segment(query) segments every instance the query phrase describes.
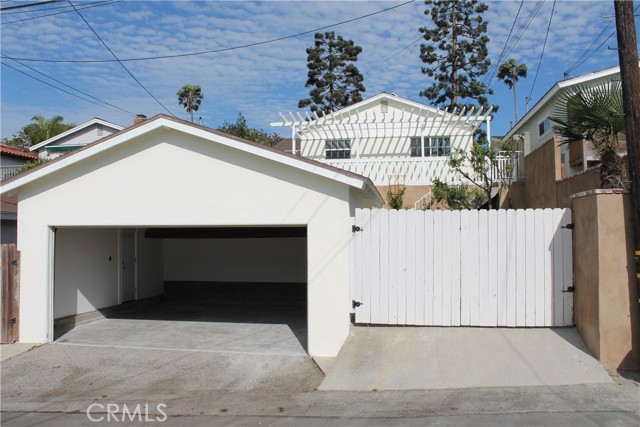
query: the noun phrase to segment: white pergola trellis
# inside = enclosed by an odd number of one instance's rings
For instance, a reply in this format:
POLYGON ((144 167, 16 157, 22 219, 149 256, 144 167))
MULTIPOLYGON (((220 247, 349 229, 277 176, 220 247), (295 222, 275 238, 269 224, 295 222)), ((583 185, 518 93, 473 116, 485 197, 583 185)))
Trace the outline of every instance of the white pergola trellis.
POLYGON ((348 109, 324 115, 320 115, 315 112, 311 114, 307 112, 303 114, 290 112, 288 117, 282 113, 278 113, 283 121, 270 123, 275 127, 287 127, 291 128, 292 148, 293 155, 297 153, 296 138, 304 135, 306 140, 353 139, 353 147, 357 160, 360 155, 360 139, 366 139, 374 137, 390 128, 404 136, 421 137, 422 157, 424 157, 424 137, 438 135, 447 128, 454 127, 456 136, 465 135, 471 135, 485 121, 487 126, 487 139, 491 138, 490 126, 492 106, 486 110, 479 108, 462 109, 452 113, 443 110, 432 108, 415 108, 395 110, 385 113, 373 111, 357 112, 348 109))

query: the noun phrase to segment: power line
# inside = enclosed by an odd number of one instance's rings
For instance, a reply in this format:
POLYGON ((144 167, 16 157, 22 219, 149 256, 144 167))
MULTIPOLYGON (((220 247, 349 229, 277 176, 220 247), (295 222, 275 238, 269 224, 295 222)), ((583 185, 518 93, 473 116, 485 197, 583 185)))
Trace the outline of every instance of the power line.
POLYGON ((153 60, 193 56, 209 54, 235 50, 263 45, 298 37, 323 30, 333 27, 349 23, 393 10, 414 2, 417 0, 410 0, 403 3, 384 9, 371 13, 347 20, 306 31, 295 34, 253 43, 224 48, 187 53, 134 58, 130 58, 114 60, 107 59, 101 60, 59 60, 31 58, 15 58, 22 61, 33 62, 58 63, 88 63, 127 62, 153 60))
POLYGON ((96 102, 90 100, 68 91, 64 89, 60 88, 45 81, 29 74, 10 65, 5 62, 0 62, 1 64, 31 78, 40 82, 55 89, 82 100, 99 106, 105 108, 109 108, 96 102))
MULTIPOLYGON (((7 12, 0 14, 3 16, 11 15, 16 14, 30 13, 37 12, 41 12, 50 10, 65 9, 71 9, 71 6, 56 6, 58 7, 42 8, 31 10, 23 10, 11 12, 7 12)), ((91 5, 97 3, 103 3, 107 2, 103 0, 101 1, 83 3, 86 5, 91 5)), ((74 12, 71 10, 67 11, 70 12, 74 12)))
POLYGON ((11 6, 4 7, 0 8, 0 12, 1 11, 16 9, 30 7, 43 5, 53 3, 58 3, 63 1, 65 0, 45 0, 47 1, 43 1, 34 3, 23 4, 11 6))
MULTIPOLYGON (((26 18, 5 22, 0 23, 0 26, 5 25, 28 21, 61 14, 67 13, 74 12, 72 9, 64 11, 42 15, 26 18)), ((78 7, 79 10, 89 9, 90 8, 108 5, 120 2, 124 0, 116 0, 112 1, 104 1, 92 3, 86 3, 92 6, 78 7)))
MULTIPOLYGON (((579 67, 598 51, 608 40, 616 34, 616 30, 615 30, 595 48, 593 50, 592 48, 598 40, 607 29, 611 25, 612 21, 610 21, 595 39, 589 47, 578 59, 569 69, 564 72, 564 75, 567 76, 573 71, 579 67)), ((634 10, 634 12, 640 8, 639 4, 634 10)))
POLYGON ((137 115, 133 113, 96 97, 73 87, 32 67, 19 61, 4 54, 0 53, 3 58, 9 59, 37 73, 58 83, 68 88, 78 92, 93 99, 123 112, 132 116, 137 115))
POLYGON ((524 3, 524 0, 522 0, 519 7, 506 40, 501 52, 498 58, 494 63, 496 67, 493 67, 493 72, 491 76, 486 84, 487 87, 489 87, 494 77, 502 59, 510 39, 514 28, 521 11, 522 7, 524 3))
POLYGON ((542 62, 549 34, 555 8, 556 4, 556 0, 554 0, 548 25, 541 53, 540 58, 534 79, 529 96, 530 100, 533 92, 538 76, 542 62))
POLYGON ((85 23, 94 34, 111 54, 120 64, 128 74, 132 77, 134 81, 150 95, 160 106, 172 116, 177 117, 165 106, 135 77, 123 63, 119 60, 117 56, 110 48, 106 43, 98 34, 72 3, 71 0, 68 0, 70 5, 71 5, 79 16, 85 23))
POLYGON ((363 76, 377 69, 378 67, 387 62, 405 50, 409 48, 419 41, 423 39, 424 37, 422 34, 420 37, 412 42, 408 45, 400 49, 384 60, 374 65, 373 67, 362 74, 363 76))

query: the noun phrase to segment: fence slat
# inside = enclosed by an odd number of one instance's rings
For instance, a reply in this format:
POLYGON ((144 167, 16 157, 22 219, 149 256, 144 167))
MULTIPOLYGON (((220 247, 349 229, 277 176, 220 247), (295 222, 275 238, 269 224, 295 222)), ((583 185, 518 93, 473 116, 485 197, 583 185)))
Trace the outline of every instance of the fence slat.
POLYGON ((415 250, 416 244, 416 217, 418 212, 414 210, 406 211, 407 219, 406 230, 407 236, 406 249, 406 260, 407 258, 406 270, 406 324, 411 325, 417 324, 416 315, 416 308, 415 304, 416 296, 416 254, 415 250))
POLYGON ((434 271, 433 290, 433 325, 443 325, 443 254, 442 250, 443 244, 443 211, 435 211, 433 217, 433 267, 434 271))
POLYGON ((517 255, 516 240, 517 236, 516 225, 516 210, 506 210, 506 245, 505 250, 506 278, 505 282, 506 288, 506 317, 505 322, 507 326, 514 327, 517 325, 516 317, 517 315, 517 255))
POLYGON ((478 211, 478 227, 479 231, 478 235, 479 249, 479 274, 478 278, 479 284, 479 308, 478 317, 476 325, 485 326, 490 326, 489 299, 489 250, 490 246, 489 239, 489 219, 487 211, 478 211))
POLYGON ((389 299, 390 277, 389 269, 390 265, 389 250, 390 252, 389 229, 389 216, 387 211, 381 211, 379 219, 380 241, 380 253, 379 257, 380 261, 380 310, 376 318, 377 318, 376 323, 385 324, 389 324, 389 299))
POLYGON ((524 210, 517 210, 515 214, 516 240, 516 257, 515 261, 516 271, 516 327, 522 327, 526 325, 526 243, 526 218, 524 210))
POLYGON ((371 209, 364 209, 362 213, 360 226, 362 230, 356 233, 361 235, 361 242, 362 248, 361 252, 362 256, 362 268, 361 272, 362 276, 361 289, 361 300, 362 304, 359 308, 360 313, 363 323, 371 323, 371 309, 372 305, 371 292, 371 282, 372 268, 371 257, 369 252, 371 249, 371 220, 370 222, 371 213, 371 209))
POLYGON ((535 323, 534 321, 535 326, 544 326, 545 298, 545 253, 546 251, 544 237, 544 210, 535 210, 535 247, 534 251, 535 267, 535 323))
POLYGON ((461 299, 460 295, 461 283, 461 211, 453 211, 451 227, 451 275, 452 279, 451 294, 451 326, 460 326, 461 322, 461 299))
POLYGON ((554 233, 552 242, 553 246, 553 258, 552 262, 553 276, 553 309, 553 326, 564 326, 563 315, 564 306, 563 301, 563 292, 562 294, 564 274, 563 272, 564 264, 563 260, 564 256, 563 251, 562 233, 563 229, 561 228, 563 211, 562 209, 554 209, 553 214, 554 233))
POLYGON ((381 300, 380 299, 380 216, 381 210, 377 209, 371 211, 369 230, 370 228, 370 249, 369 253, 371 270, 370 281, 371 293, 370 291, 371 305, 370 312, 369 314, 371 323, 380 323, 379 317, 381 300))
POLYGON ((453 226, 452 228, 452 215, 444 214, 442 217, 442 238, 441 242, 442 262, 442 326, 451 326, 452 308, 452 286, 454 286, 452 274, 452 258, 453 254, 452 241, 453 226))
POLYGON ((389 293, 388 297, 389 301, 389 318, 388 322, 391 324, 398 324, 398 293, 397 289, 398 285, 398 232, 398 212, 392 209, 389 213, 389 277, 389 293))
POLYGON ((553 325, 553 272, 552 268, 553 250, 553 237, 554 233, 553 220, 553 209, 546 209, 543 211, 544 223, 544 242, 545 252, 543 255, 545 272, 544 289, 544 306, 545 310, 544 317, 544 325, 553 325))
POLYGON ((397 324, 407 324, 407 244, 408 240, 407 225, 407 210, 398 210, 398 255, 397 259, 398 265, 397 308, 398 306, 397 324))
POLYGON ((527 210, 525 213, 526 246, 525 259, 525 265, 526 271, 525 276, 526 280, 525 291, 525 307, 526 313, 525 322, 525 326, 536 326, 535 317, 535 283, 536 279, 535 248, 535 210, 527 210))
POLYGON ((416 291, 414 304, 415 308, 416 318, 415 320, 417 325, 425 325, 425 290, 427 285, 425 275, 427 270, 430 271, 427 265, 427 260, 425 256, 425 217, 420 211, 416 211, 414 218, 416 223, 415 234, 416 238, 415 245, 415 265, 416 269, 415 274, 415 289, 416 291))
MULTIPOLYGON (((573 286, 573 269, 572 246, 572 231, 566 228, 562 230, 563 252, 564 256, 563 261, 564 266, 563 271, 564 279, 561 286, 564 288, 568 288, 569 286, 573 286)), ((568 292, 562 293, 563 297, 563 326, 571 326, 574 324, 573 319, 573 293, 568 292)), ((567 224, 572 223, 572 215, 570 209, 565 209, 562 221, 562 225, 566 226, 567 224)))
POLYGON ((497 210, 497 256, 496 260, 497 264, 496 268, 497 276, 497 293, 496 297, 497 307, 497 315, 496 322, 497 326, 508 326, 507 319, 507 269, 507 219, 505 210, 497 210))
POLYGON ((424 259, 425 265, 425 295, 424 299, 425 309, 425 325, 434 325, 434 295, 435 291, 434 280, 434 257, 433 253, 434 249, 434 212, 429 210, 425 212, 424 224, 425 228, 425 255, 424 259))

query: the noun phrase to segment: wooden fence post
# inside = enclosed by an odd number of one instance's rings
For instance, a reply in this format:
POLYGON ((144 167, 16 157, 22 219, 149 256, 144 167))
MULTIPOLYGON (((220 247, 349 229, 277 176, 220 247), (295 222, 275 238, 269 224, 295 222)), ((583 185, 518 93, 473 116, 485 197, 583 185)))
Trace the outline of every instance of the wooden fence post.
POLYGON ((0 291, 2 328, 1 331, 1 344, 13 343, 19 340, 19 286, 20 254, 15 244, 1 244, 1 278, 0 291))

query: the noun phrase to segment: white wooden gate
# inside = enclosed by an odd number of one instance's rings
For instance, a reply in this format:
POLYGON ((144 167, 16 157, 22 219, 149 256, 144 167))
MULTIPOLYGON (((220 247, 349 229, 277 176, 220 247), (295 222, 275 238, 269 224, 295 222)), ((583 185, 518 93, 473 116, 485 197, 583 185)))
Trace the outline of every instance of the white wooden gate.
POLYGON ((565 227, 572 222, 570 209, 467 211, 428 211, 412 210, 356 209, 355 222, 350 245, 350 294, 353 301, 357 323, 410 325, 536 327, 573 325, 572 272, 572 231, 565 227))

